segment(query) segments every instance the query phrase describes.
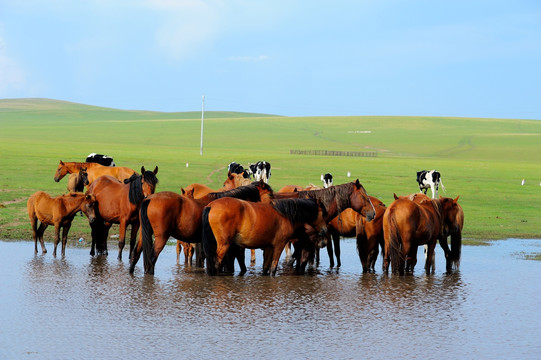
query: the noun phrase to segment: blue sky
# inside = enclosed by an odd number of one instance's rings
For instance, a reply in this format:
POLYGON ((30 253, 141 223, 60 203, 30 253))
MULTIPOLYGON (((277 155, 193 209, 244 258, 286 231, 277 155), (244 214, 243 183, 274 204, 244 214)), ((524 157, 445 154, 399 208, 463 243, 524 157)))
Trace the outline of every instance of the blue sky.
POLYGON ((353 1, 211 0, 0 0, 0 98, 43 97, 116 108, 163 111, 192 111, 201 109, 201 96, 205 95, 206 110, 246 111, 294 116, 335 115, 390 115, 483 117, 541 119, 541 1, 497 0, 438 1, 364 0, 353 1))

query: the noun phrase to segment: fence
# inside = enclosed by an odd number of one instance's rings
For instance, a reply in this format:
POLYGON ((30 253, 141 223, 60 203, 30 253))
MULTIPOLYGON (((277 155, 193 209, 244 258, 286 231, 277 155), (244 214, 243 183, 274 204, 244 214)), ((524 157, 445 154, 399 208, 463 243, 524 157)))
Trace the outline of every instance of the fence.
POLYGON ((377 151, 366 151, 362 152, 354 151, 344 151, 322 150, 302 150, 290 149, 290 154, 295 155, 304 155, 327 156, 341 156, 364 157, 377 157, 377 151))

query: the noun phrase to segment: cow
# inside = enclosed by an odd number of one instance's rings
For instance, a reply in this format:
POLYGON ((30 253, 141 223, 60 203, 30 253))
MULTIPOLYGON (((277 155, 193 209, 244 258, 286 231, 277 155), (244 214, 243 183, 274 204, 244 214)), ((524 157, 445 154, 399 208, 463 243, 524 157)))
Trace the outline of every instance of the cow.
POLYGON ((228 166, 228 172, 233 174, 242 174, 244 178, 245 178, 249 179, 251 175, 251 171, 248 169, 244 169, 244 167, 242 165, 235 162, 231 162, 228 166))
POLYGON ((100 165, 113 167, 116 166, 112 158, 106 155, 100 154, 92 153, 87 156, 86 161, 87 162, 99 163, 100 165))
POLYGON ((255 181, 258 181, 263 180, 267 184, 271 176, 271 165, 269 162, 263 161, 259 161, 255 164, 250 164, 250 169, 252 172, 255 181))
POLYGON ((333 185, 333 178, 332 174, 328 173, 321 175, 321 180, 323 181, 324 187, 325 188, 327 188, 333 185))
POLYGON ((417 172, 417 181, 419 185, 420 192, 426 194, 429 187, 432 192, 432 198, 435 199, 438 197, 438 189, 440 184, 443 190, 446 190, 441 180, 441 176, 439 172, 435 170, 423 170, 417 172))

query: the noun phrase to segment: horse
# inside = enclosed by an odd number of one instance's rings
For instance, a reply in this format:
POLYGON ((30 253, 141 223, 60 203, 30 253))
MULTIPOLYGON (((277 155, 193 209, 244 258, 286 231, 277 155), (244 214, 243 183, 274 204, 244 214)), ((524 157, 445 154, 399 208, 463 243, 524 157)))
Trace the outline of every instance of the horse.
POLYGON ((233 189, 239 186, 243 186, 251 184, 251 181, 242 177, 242 175, 228 172, 228 176, 224 182, 222 188, 218 189, 213 189, 203 184, 195 183, 189 185, 181 191, 191 192, 193 194, 193 198, 198 199, 202 198, 211 193, 226 191, 233 189))
POLYGON ((54 176, 55 182, 59 182, 67 173, 71 174, 79 171, 83 166, 87 169, 89 185, 90 184, 99 177, 105 175, 110 175, 121 181, 129 178, 136 173, 134 170, 126 167, 114 167, 104 166, 97 163, 75 162, 63 162, 61 159, 54 176))
POLYGON ((128 225, 131 225, 130 250, 130 258, 133 251, 136 239, 136 235, 139 228, 139 207, 144 198, 154 193, 158 180, 155 175, 159 172, 157 165, 153 171, 146 171, 143 165, 141 169, 141 175, 134 174, 122 183, 115 178, 107 175, 100 177, 89 186, 87 193, 94 195, 98 202, 98 218, 102 221, 93 226, 91 256, 95 254, 94 250, 96 245, 99 253, 107 254, 107 237, 109 229, 113 223, 119 224, 118 260, 122 260, 122 253, 125 243, 125 235, 128 225))
POLYGON ((60 240, 60 228, 62 228, 62 247, 61 254, 64 258, 68 233, 75 215, 78 211, 82 211, 88 218, 90 223, 94 222, 96 217, 95 210, 96 200, 94 196, 81 193, 72 193, 55 197, 54 198, 42 191, 38 191, 29 197, 27 204, 28 216, 29 216, 32 229, 32 234, 35 246, 35 254, 38 254, 37 244, 38 238, 40 242, 43 254, 47 253, 43 238, 44 232, 49 225, 54 225, 55 232, 53 256, 56 257, 57 246, 60 240), (38 228, 38 219, 40 223, 38 228))
MULTIPOLYGON (((212 201, 224 197, 234 197, 252 201, 262 201, 269 202, 273 194, 271 186, 259 180, 248 185, 222 192, 209 193, 205 197, 196 199, 169 191, 161 192, 151 195, 142 202, 140 210, 140 221, 142 230, 131 260, 130 273, 134 272, 135 266, 142 252, 144 256, 144 271, 148 274, 153 274, 155 264, 160 253, 170 237, 190 243, 200 243, 202 234, 202 209, 212 201), (154 234, 154 242, 152 242, 152 234, 154 234)), ((241 267, 245 273, 246 269, 242 262, 241 267)))
POLYGON ((296 237, 295 234, 309 229, 320 236, 324 236, 326 231, 325 209, 320 202, 314 199, 292 199, 274 200, 269 203, 255 203, 232 198, 222 198, 211 203, 203 210, 203 246, 207 259, 207 273, 214 276, 221 267, 223 259, 232 243, 244 248, 264 248, 263 274, 276 274, 279 258, 287 242, 296 237))
MULTIPOLYGON (((459 197, 457 197, 455 202, 457 207, 456 212, 456 218, 452 219, 444 224, 443 235, 443 239, 440 239, 440 245, 446 257, 446 271, 450 273, 453 268, 458 269, 459 267, 461 252, 461 248, 462 232, 464 220, 464 213, 462 207, 457 202, 459 197), (451 235, 451 249, 448 248, 447 239, 451 235)), ((406 197, 417 203, 430 199, 425 194, 412 194, 406 197)), ((428 253, 428 246, 424 244, 425 261, 428 253)), ((435 270, 435 255, 432 258, 432 266, 435 270)), ((399 198, 396 194, 393 193, 395 200, 399 198)))
POLYGON ((180 263, 180 254, 183 248, 184 250, 184 256, 185 264, 187 264, 190 266, 194 265, 193 264, 193 256, 195 252, 195 244, 189 243, 179 240, 177 240, 176 250, 177 256, 177 264, 180 263))
MULTIPOLYGON (((325 189, 308 191, 302 191, 287 193, 275 193, 275 198, 279 199, 284 198, 314 198, 320 200, 326 208, 327 212, 326 222, 329 222, 341 212, 347 208, 351 208, 365 217, 367 221, 371 221, 375 215, 375 209, 366 191, 357 178, 356 181, 329 187, 325 189)), ((303 272, 309 258, 313 258, 315 251, 313 246, 313 242, 307 241, 305 237, 303 241, 299 241, 295 243, 295 251, 293 256, 297 262, 297 268, 303 272), (308 248, 302 248, 303 244, 307 244, 308 248)))
POLYGON ((70 192, 83 192, 85 186, 89 185, 88 179, 88 175, 86 170, 83 166, 79 172, 70 174, 68 180, 67 190, 70 192))
POLYGON ((322 188, 313 184, 309 184, 308 186, 304 187, 296 185, 286 185, 278 190, 277 193, 286 193, 302 191, 321 190, 322 188))
POLYGON ((458 210, 458 197, 454 199, 448 198, 430 199, 422 194, 417 200, 406 197, 400 197, 391 204, 385 213, 383 219, 385 245, 383 270, 387 273, 390 262, 394 273, 404 274, 404 272, 412 272, 416 263, 417 249, 419 245, 428 245, 425 268, 427 274, 434 270, 432 263, 435 247, 438 240, 446 253, 447 243, 443 244, 444 225, 453 228, 456 221, 458 210))
MULTIPOLYGON (((375 217, 369 222, 362 216, 351 208, 346 209, 328 223, 327 244, 327 251, 329 256, 330 268, 334 267, 333 245, 337 263, 337 267, 341 267, 340 250, 340 236, 345 237, 355 237, 357 250, 364 273, 374 271, 375 262, 379 253, 378 246, 384 247, 383 238, 382 218, 386 208, 384 204, 378 199, 372 196, 369 196, 375 210, 375 217)), ((318 257, 318 252, 316 252, 316 260, 318 257)))

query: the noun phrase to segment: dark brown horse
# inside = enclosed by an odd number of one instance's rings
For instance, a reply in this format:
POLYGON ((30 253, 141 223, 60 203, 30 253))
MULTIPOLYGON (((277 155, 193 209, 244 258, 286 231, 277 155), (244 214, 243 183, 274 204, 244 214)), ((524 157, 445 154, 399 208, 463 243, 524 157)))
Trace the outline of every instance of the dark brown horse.
POLYGON ((116 167, 104 166, 97 163, 77 162, 63 162, 61 159, 53 179, 58 182, 67 174, 78 173, 83 167, 87 169, 88 177, 88 182, 91 183, 100 176, 109 175, 121 181, 128 179, 136 172, 132 169, 125 167, 116 167))
POLYGON ((53 256, 56 256, 57 246, 60 240, 60 228, 62 228, 62 246, 61 255, 65 257, 65 249, 69 230, 74 217, 78 211, 82 211, 88 218, 90 223, 94 222, 95 218, 95 208, 96 200, 94 196, 81 193, 72 193, 52 198, 46 192, 38 191, 29 198, 27 204, 28 215, 30 220, 35 247, 35 253, 38 253, 37 242, 39 238, 43 254, 47 252, 44 242, 43 237, 44 232, 49 225, 53 225, 55 229, 54 245, 53 256), (41 222, 38 228, 38 221, 41 222))
POLYGON ((70 192, 83 192, 85 187, 85 186, 89 185, 88 179, 88 175, 86 170, 83 166, 79 172, 70 174, 68 180, 67 190, 70 192))
POLYGON ((205 197, 197 199, 167 191, 154 194, 143 201, 140 211, 140 218, 142 229, 140 237, 131 260, 130 273, 133 273, 142 251, 144 251, 144 272, 153 275, 155 264, 169 237, 189 243, 200 243, 202 234, 201 219, 203 208, 212 201, 224 197, 237 197, 252 201, 267 201, 272 195, 272 190, 268 184, 260 181, 249 185, 223 192, 208 193, 205 197), (151 240, 154 233, 154 242, 151 240))
POLYGON ((314 199, 292 199, 274 200, 269 203, 255 203, 232 198, 222 198, 211 203, 203 210, 203 245, 207 259, 207 270, 210 275, 215 275, 220 269, 224 258, 230 246, 235 244, 243 248, 260 248, 264 250, 263 274, 275 275, 281 253, 287 242, 297 237, 296 233, 310 231, 324 237, 326 230, 325 209, 320 202, 314 199))
MULTIPOLYGON (((279 199, 284 198, 309 198, 318 199, 325 207, 327 211, 326 221, 329 222, 341 212, 347 208, 351 208, 365 217, 369 222, 375 217, 375 210, 371 201, 364 188, 357 179, 355 182, 346 183, 319 190, 293 192, 289 193, 276 193, 275 197, 279 199)), ((303 272, 309 259, 313 259, 315 254, 315 244, 304 237, 295 242, 295 251, 293 256, 297 264, 297 270, 303 272)))
POLYGON ((450 198, 430 199, 417 194, 413 200, 407 197, 400 197, 392 203, 384 214, 383 223, 385 243, 384 262, 384 271, 388 271, 389 263, 391 263, 392 271, 396 273, 412 272, 417 261, 417 249, 419 245, 428 245, 426 257, 425 268, 426 273, 430 275, 435 246, 439 239, 445 252, 446 244, 442 244, 445 226, 452 228, 456 222, 458 210, 458 197, 454 200, 450 198))
POLYGON ((99 253, 107 254, 107 238, 110 227, 114 223, 119 225, 118 259, 122 260, 122 253, 125 243, 125 235, 128 225, 131 225, 130 250, 130 257, 136 240, 136 235, 139 228, 139 207, 144 198, 154 193, 158 180, 156 176, 158 169, 157 165, 154 171, 146 171, 144 167, 141 168, 142 175, 133 174, 130 178, 120 182, 116 178, 109 176, 101 176, 89 186, 87 193, 94 195, 98 202, 98 217, 101 221, 96 221, 93 227, 91 255, 93 256, 95 245, 99 253))
POLYGON ((374 271, 375 262, 379 253, 378 246, 383 249, 384 244, 383 231, 383 215, 386 209, 385 205, 377 198, 369 196, 375 210, 375 218, 368 222, 366 218, 350 208, 344 210, 328 224, 328 232, 327 251, 329 256, 330 266, 334 267, 333 250, 333 244, 337 263, 337 267, 341 267, 340 250, 340 236, 348 238, 356 237, 356 242, 357 250, 364 272, 374 271))

